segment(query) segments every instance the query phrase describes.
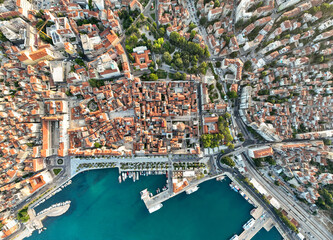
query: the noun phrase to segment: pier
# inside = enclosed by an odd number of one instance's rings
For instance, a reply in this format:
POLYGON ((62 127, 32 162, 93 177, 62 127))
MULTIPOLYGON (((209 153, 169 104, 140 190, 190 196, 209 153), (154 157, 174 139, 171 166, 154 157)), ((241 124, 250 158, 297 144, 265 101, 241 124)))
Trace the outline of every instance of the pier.
POLYGON ((47 217, 54 217, 59 216, 67 212, 70 207, 70 201, 67 201, 67 202, 55 204, 48 208, 43 210, 40 212, 36 214, 35 210, 33 208, 29 208, 28 211, 29 217, 30 217, 29 221, 25 224, 25 229, 18 234, 12 239, 23 239, 32 235, 33 231, 38 230, 42 231, 43 227, 42 220, 43 220, 47 217))
MULTIPOLYGON (((264 222, 260 221, 260 229, 258 227, 255 223, 252 227, 252 228, 256 225, 256 229, 253 229, 253 234, 248 231, 248 233, 243 232, 238 238, 239 239, 243 239, 239 237, 242 236, 246 239, 251 239, 245 237, 250 236, 254 236, 256 231, 257 232, 263 227, 267 230, 267 229, 271 229, 274 225, 276 227, 283 239, 289 239, 286 234, 281 228, 279 224, 276 224, 275 220, 274 222, 271 215, 267 214, 266 218, 267 223, 262 223, 264 222), (268 216, 269 218, 268 220, 267 218, 268 216)), ((239 184, 237 179, 234 178, 232 174, 231 174, 227 172, 226 173, 225 175, 229 177, 233 182, 237 183, 237 184, 244 193, 250 198, 253 203, 254 207, 256 207, 256 211, 251 212, 251 216, 252 215, 254 219, 258 219, 265 212, 263 208, 259 202, 240 184, 239 184)))
POLYGON ((146 189, 142 191, 141 192, 141 198, 144 202, 149 212, 151 213, 158 210, 159 209, 163 206, 162 203, 167 200, 181 193, 185 192, 185 191, 195 187, 201 183, 219 177, 220 177, 224 174, 221 174, 213 176, 208 176, 201 178, 203 179, 196 180, 192 182, 181 190, 176 193, 173 192, 173 189, 171 177, 171 169, 168 173, 168 178, 169 176, 168 183, 168 190, 160 193, 153 196, 151 196, 151 193, 146 189))
POLYGON ((249 240, 259 232, 263 227, 268 231, 274 226, 273 220, 271 218, 264 210, 264 209, 260 206, 252 211, 251 210, 251 214, 255 220, 252 226, 249 227, 242 232, 238 237, 239 240, 249 240))
MULTIPOLYGON (((70 201, 67 201, 67 202, 55 204, 48 208, 36 214, 36 213, 34 209, 29 209, 28 211, 30 218, 30 226, 34 227, 32 228, 35 229, 42 229, 43 227, 42 220, 46 218, 47 217, 54 217, 59 216, 65 213, 69 209, 70 205, 70 201)), ((27 224, 28 229, 29 228, 29 224, 27 224)))

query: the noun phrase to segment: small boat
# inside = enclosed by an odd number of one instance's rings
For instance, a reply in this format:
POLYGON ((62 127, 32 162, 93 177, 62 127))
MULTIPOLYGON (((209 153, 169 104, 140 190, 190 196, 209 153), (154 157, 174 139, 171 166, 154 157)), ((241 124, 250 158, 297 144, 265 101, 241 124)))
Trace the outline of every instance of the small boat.
POLYGON ((217 181, 221 181, 225 179, 225 176, 221 176, 216 178, 217 181))
POLYGON ((139 180, 139 172, 136 172, 136 180, 139 180))
POLYGON ((121 175, 119 175, 118 180, 120 184, 122 181, 121 175))
POLYGON ((191 188, 186 190, 187 191, 185 191, 187 195, 188 193, 188 195, 193 193, 197 191, 199 188, 198 186, 195 186, 191 188))
POLYGON ((238 192, 239 189, 233 182, 229 184, 230 188, 234 190, 236 192, 238 192))
POLYGON ((234 235, 231 239, 230 237, 230 240, 238 240, 238 238, 239 240, 238 235, 234 235))

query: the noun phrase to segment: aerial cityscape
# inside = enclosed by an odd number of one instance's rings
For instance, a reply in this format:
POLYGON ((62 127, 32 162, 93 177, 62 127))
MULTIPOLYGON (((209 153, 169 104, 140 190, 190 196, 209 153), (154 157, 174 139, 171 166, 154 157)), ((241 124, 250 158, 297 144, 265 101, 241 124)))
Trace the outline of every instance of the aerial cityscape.
POLYGON ((0 239, 90 240, 105 239, 218 239, 248 240, 252 239, 333 240, 333 0, 43 0, 0 0, 0 239))

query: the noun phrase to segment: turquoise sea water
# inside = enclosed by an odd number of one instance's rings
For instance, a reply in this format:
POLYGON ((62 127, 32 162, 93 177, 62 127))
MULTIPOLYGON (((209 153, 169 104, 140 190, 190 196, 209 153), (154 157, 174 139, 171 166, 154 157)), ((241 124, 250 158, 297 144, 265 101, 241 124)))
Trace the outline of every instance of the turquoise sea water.
MULTIPOLYGON (((191 195, 181 194, 163 203, 163 207, 152 215, 148 212, 140 198, 140 191, 147 188, 155 194, 157 187, 162 188, 166 182, 165 176, 156 176, 142 177, 134 183, 130 178, 120 184, 118 182, 118 170, 98 170, 82 173, 75 177, 72 184, 59 193, 36 208, 37 212, 55 203, 71 200, 71 207, 64 215, 53 218, 48 218, 42 222, 48 229, 40 234, 36 232, 27 240, 156 240, 175 240, 228 239, 234 235, 242 233, 242 225, 249 219, 252 206, 237 193, 230 189, 228 179, 221 182, 213 180, 201 184, 199 190, 191 195)), ((280 240, 281 237, 275 228, 268 232, 262 230, 256 235, 255 240, 280 240)))

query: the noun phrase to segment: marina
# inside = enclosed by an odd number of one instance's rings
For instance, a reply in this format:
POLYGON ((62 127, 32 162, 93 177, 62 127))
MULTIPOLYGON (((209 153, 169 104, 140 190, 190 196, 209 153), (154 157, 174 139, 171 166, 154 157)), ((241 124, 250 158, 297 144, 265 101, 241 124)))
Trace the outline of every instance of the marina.
MULTIPOLYGON (((157 238, 166 239, 160 236, 167 236, 172 239, 195 240, 204 238, 211 239, 218 235, 222 239, 230 239, 234 234, 242 232, 242 225, 251 217, 249 213, 253 207, 245 201, 243 197, 230 190, 228 177, 223 181, 209 181, 200 184, 200 189, 191 195, 179 194, 163 203, 164 207, 150 215, 139 195, 140 190, 147 188, 151 193, 165 185, 166 177, 161 175, 156 176, 152 175, 148 177, 140 176, 140 181, 133 182, 129 181, 118 183, 118 172, 115 168, 110 170, 90 171, 79 175, 74 178, 72 184, 44 203, 39 206, 37 210, 40 211, 64 199, 71 200, 71 207, 67 213, 57 218, 46 218, 42 224, 48 229, 39 234, 36 230, 28 240, 58 240, 58 233, 61 228, 61 239, 68 240, 77 239, 78 234, 83 235, 85 240, 105 240, 111 234, 118 239, 154 240, 157 238), (185 229, 179 227, 185 223, 190 227, 185 229), (193 218, 193 210, 195 210, 197 218, 193 218), (170 231, 170 227, 175 230, 178 226, 178 231, 170 231), (151 229, 148 233, 147 228, 151 229)), ((275 229, 273 238, 269 232, 263 238, 255 240, 281 240, 275 229)))
POLYGON ((240 191, 240 187, 238 186, 233 182, 232 181, 229 185, 231 189, 235 191, 236 192, 237 192, 247 201, 251 204, 251 205, 256 206, 254 202, 241 190, 240 191))
POLYGON ((70 180, 68 181, 53 191, 52 191, 44 197, 41 199, 37 201, 29 207, 34 208, 35 208, 39 206, 39 205, 43 203, 47 200, 54 196, 56 194, 60 192, 66 187, 72 184, 72 180, 70 180))
POLYGON ((167 175, 167 171, 166 170, 150 171, 126 171, 120 170, 118 179, 119 183, 123 182, 124 181, 128 178, 133 180, 133 182, 139 180, 140 176, 160 175, 167 175))

